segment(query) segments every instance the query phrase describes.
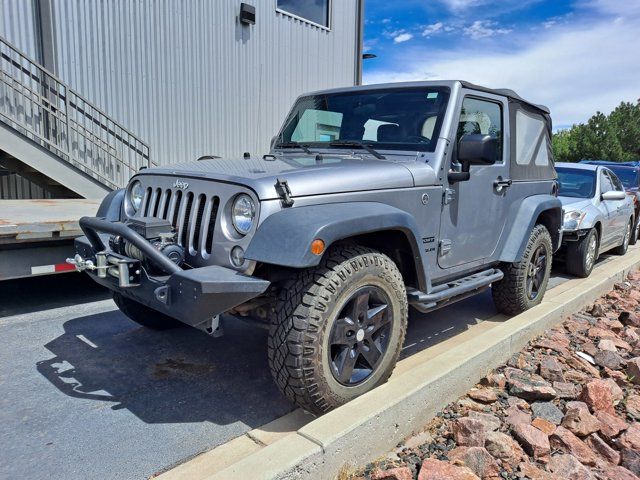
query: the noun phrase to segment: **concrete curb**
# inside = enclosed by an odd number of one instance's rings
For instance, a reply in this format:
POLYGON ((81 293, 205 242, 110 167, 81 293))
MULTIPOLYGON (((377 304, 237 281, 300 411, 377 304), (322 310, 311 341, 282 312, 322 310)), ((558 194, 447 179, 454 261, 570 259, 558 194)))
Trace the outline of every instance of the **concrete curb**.
POLYGON ((252 454, 207 478, 211 480, 257 479, 333 479, 343 467, 363 465, 395 447, 398 443, 425 425, 439 410, 465 393, 490 370, 503 363, 514 353, 518 352, 532 339, 559 322, 567 314, 575 312, 612 289, 615 283, 623 280, 631 270, 640 265, 640 249, 632 249, 626 256, 616 258, 597 268, 590 278, 570 280, 551 290, 540 305, 522 314, 512 318, 427 361, 416 363, 416 359, 412 358, 414 366, 391 378, 388 383, 311 422, 292 434, 252 454))

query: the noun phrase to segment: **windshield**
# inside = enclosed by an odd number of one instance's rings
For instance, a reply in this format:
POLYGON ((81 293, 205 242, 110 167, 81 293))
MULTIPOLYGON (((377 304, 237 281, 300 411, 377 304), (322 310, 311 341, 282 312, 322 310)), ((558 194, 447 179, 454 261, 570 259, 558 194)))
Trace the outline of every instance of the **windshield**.
POLYGON ((332 148, 340 148, 340 143, 357 142, 372 146, 377 149, 408 150, 434 152, 449 97, 449 89, 444 87, 420 87, 415 88, 391 89, 316 95, 299 98, 288 118, 275 146, 296 144, 332 148))
POLYGON ((559 191, 557 195, 561 196, 586 199, 594 196, 595 192, 596 178, 595 171, 578 169, 555 168, 558 174, 559 191))
POLYGON ((625 189, 632 188, 638 188, 639 186, 638 172, 635 168, 625 167, 608 166, 609 169, 613 171, 620 180, 625 188, 625 189))

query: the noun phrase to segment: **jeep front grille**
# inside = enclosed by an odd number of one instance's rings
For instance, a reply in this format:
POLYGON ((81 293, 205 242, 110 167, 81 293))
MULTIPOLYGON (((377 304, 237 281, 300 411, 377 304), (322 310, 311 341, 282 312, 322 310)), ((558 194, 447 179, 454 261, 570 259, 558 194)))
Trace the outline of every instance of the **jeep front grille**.
POLYGON ((220 202, 219 196, 208 196, 203 193, 184 192, 179 189, 166 189, 147 187, 140 209, 136 215, 154 217, 169 220, 176 230, 178 243, 187 249, 188 254, 192 256, 199 254, 205 259, 212 253, 215 226, 220 202))

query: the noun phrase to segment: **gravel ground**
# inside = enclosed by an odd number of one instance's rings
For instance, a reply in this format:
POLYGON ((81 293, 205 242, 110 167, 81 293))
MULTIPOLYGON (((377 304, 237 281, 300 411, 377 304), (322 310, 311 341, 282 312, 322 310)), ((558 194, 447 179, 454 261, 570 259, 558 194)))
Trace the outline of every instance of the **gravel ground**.
POLYGON ((592 480, 631 480, 640 478, 640 325, 640 274, 636 272, 588 308, 567 318, 564 322, 533 341, 504 365, 491 372, 463 397, 446 407, 418 434, 408 439, 385 457, 347 476, 353 480, 471 480, 475 479, 592 480))

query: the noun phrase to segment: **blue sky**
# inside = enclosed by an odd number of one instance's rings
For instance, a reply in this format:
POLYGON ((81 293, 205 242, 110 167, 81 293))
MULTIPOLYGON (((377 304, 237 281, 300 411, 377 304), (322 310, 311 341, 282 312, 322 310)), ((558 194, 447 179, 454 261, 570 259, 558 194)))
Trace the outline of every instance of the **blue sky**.
POLYGON ((403 0, 366 0, 365 50, 379 57, 364 62, 364 83, 437 79, 463 79, 491 87, 510 87, 527 99, 550 106, 556 129, 585 121, 598 110, 607 113, 622 101, 637 101, 640 97, 640 0, 577 0, 573 1, 527 0, 403 0))

